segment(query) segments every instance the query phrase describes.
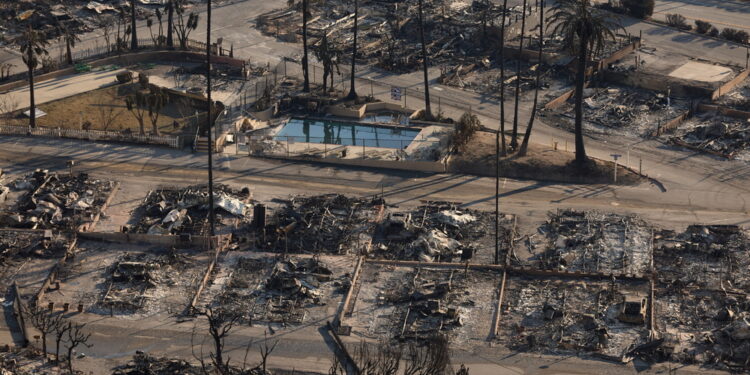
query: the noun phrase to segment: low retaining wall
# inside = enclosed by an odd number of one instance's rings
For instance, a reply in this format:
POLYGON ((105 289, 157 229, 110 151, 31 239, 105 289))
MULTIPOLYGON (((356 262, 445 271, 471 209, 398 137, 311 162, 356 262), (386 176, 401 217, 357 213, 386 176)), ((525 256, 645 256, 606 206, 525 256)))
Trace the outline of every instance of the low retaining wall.
POLYGON ((750 74, 750 69, 746 69, 733 79, 723 85, 711 94, 711 100, 714 101, 726 94, 735 88, 743 82, 750 74))
POLYGON ((742 119, 750 119, 750 112, 743 111, 737 110, 730 108, 717 105, 699 104, 697 107, 699 112, 717 112, 725 116, 730 117, 742 119))
MULTIPOLYGON (((135 233, 122 233, 118 232, 104 233, 96 232, 92 233, 89 232, 85 233, 79 233, 78 237, 82 239, 119 243, 139 243, 181 248, 194 247, 208 247, 208 236, 188 236, 166 235, 155 235, 135 233)), ((215 248, 220 243, 221 237, 214 237, 213 244, 215 248)))
POLYGON ((25 320, 25 316, 24 308, 19 289, 17 284, 14 280, 13 287, 13 314, 21 331, 22 337, 23 338, 22 347, 27 347, 30 342, 27 328, 25 320))
POLYGON ((66 264, 69 257, 73 255, 77 244, 77 237, 71 243, 67 249, 63 257, 51 268, 47 277, 40 288, 37 292, 33 299, 33 301, 37 306, 41 306, 41 303, 47 291, 55 280, 61 267, 62 267, 66 264))
POLYGON ((259 157, 278 160, 287 160, 333 164, 345 166, 365 167, 374 168, 390 169, 411 171, 433 173, 443 173, 447 172, 445 164, 441 162, 419 161, 401 161, 389 160, 367 159, 349 159, 327 158, 301 157, 289 156, 291 157, 269 156, 263 155, 259 157))
POLYGON ((672 131, 681 125, 692 117, 693 113, 690 109, 682 114, 666 123, 664 125, 660 125, 654 132, 652 132, 651 136, 657 137, 663 134, 668 133, 672 131))
POLYGON ((689 81, 654 73, 643 72, 637 70, 633 72, 622 72, 610 70, 603 70, 603 79, 608 82, 662 92, 666 93, 669 89, 672 95, 680 96, 699 97, 709 98, 713 95, 714 91, 710 84, 701 85, 693 81, 689 81))

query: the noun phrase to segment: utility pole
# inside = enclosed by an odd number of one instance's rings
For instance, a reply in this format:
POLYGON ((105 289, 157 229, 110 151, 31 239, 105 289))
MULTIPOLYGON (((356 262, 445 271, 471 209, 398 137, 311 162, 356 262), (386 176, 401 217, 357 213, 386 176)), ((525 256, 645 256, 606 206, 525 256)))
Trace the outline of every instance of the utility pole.
POLYGON ((207 0, 207 24, 206 47, 207 71, 207 89, 208 111, 207 121, 208 125, 207 133, 208 139, 208 176, 209 222, 209 235, 208 248, 211 252, 213 245, 213 238, 215 234, 215 218, 214 207, 213 184, 213 172, 212 168, 213 156, 212 127, 213 123, 212 118, 212 113, 213 105, 211 93, 212 93, 211 80, 211 7, 211 0, 207 0))

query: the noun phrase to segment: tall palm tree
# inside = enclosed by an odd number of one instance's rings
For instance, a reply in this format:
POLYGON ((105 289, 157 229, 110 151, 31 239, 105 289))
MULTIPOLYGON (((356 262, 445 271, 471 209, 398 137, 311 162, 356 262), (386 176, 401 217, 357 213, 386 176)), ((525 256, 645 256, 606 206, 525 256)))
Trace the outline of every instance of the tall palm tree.
POLYGON ((516 150, 518 146, 518 118, 520 94, 521 74, 521 63, 524 45, 525 29, 527 5, 527 0, 523 0, 522 10, 523 12, 521 24, 521 30, 519 52, 517 62, 516 83, 515 94, 514 115, 512 133, 510 147, 514 150, 516 150))
POLYGON ((29 25, 27 30, 21 37, 19 41, 20 48, 23 60, 28 69, 29 79, 30 103, 30 128, 36 128, 36 111, 34 85, 34 71, 39 64, 38 56, 45 56, 49 54, 46 48, 50 43, 45 38, 44 34, 34 29, 29 25))
POLYGON ((545 5, 544 0, 541 0, 540 8, 539 29, 538 65, 536 71, 536 76, 535 91, 531 115, 529 121, 529 123, 526 129, 523 141, 517 155, 520 156, 525 156, 527 152, 529 141, 534 123, 535 119, 538 102, 538 97, 541 78, 541 70, 544 36, 544 9, 545 5))
POLYGON ((138 47, 138 43, 136 29, 137 29, 136 24, 136 0, 131 0, 130 4, 131 12, 131 28, 132 32, 131 43, 131 50, 136 50, 138 47))
POLYGON ((207 86, 206 90, 207 94, 208 108, 208 114, 207 118, 208 128, 207 132, 208 140, 208 179, 209 223, 209 233, 210 239, 209 242, 209 252, 211 249, 213 237, 215 234, 215 217, 214 206, 213 183, 213 154, 214 146, 212 140, 213 117, 212 113, 213 105, 212 99, 211 66, 211 17, 212 11, 211 0, 207 0, 207 32, 206 36, 207 86))
POLYGON ((433 118, 432 116, 429 92, 428 67, 428 59, 425 38, 424 26, 423 7, 423 0, 418 0, 418 5, 420 37, 423 57, 423 71, 424 75, 425 97, 425 107, 424 120, 430 120, 433 118))
POLYGON ((354 4, 355 8, 354 13, 353 38, 352 64, 351 68, 350 87, 350 91, 346 99, 352 100, 357 99, 357 94, 355 88, 355 73, 356 63, 357 47, 358 25, 358 0, 354 0, 354 4))
POLYGON ((583 119, 582 105, 583 101, 583 93, 586 77, 586 69, 590 54, 597 54, 605 47, 605 43, 608 39, 615 40, 614 30, 620 27, 608 16, 602 12, 592 7, 589 0, 567 0, 559 2, 553 9, 552 14, 548 22, 554 25, 553 34, 560 34, 563 39, 563 46, 574 54, 578 54, 578 63, 576 77, 575 106, 575 142, 576 150, 575 163, 580 167, 584 166, 588 161, 584 146, 582 125, 583 119))

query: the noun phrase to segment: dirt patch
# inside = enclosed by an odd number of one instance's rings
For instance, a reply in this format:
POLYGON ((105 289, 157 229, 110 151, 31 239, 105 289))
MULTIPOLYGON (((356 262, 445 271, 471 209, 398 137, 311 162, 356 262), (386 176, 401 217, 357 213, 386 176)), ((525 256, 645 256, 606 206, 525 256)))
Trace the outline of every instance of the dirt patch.
MULTIPOLYGON (((613 177, 614 163, 591 158, 594 163, 590 169, 585 174, 570 164, 575 160, 575 153, 558 150, 554 150, 530 143, 527 156, 521 157, 513 155, 501 158, 500 163, 500 176, 502 177, 585 184, 613 184, 613 177)), ((495 177, 495 134, 488 132, 478 132, 471 139, 463 152, 453 156, 449 162, 449 171, 457 173, 466 173, 491 177, 495 177)), ((635 185, 644 181, 643 177, 621 166, 617 166, 617 185, 635 185)))
MULTIPOLYGON (((140 126, 132 111, 128 111, 126 103, 126 97, 135 93, 138 88, 138 84, 123 84, 95 90, 62 99, 39 105, 38 109, 48 114, 36 120, 38 126, 50 128, 81 129, 109 131, 130 131, 137 134, 140 130, 140 126)), ((171 95, 169 100, 159 112, 156 124, 161 134, 175 135, 190 131, 196 116, 206 111, 194 107, 188 99, 178 99, 171 95)), ((152 131, 153 127, 152 122, 149 117, 147 108, 143 108, 144 112, 144 126, 147 132, 152 131)), ((23 116, 19 110, 12 117, 19 119, 23 116)))

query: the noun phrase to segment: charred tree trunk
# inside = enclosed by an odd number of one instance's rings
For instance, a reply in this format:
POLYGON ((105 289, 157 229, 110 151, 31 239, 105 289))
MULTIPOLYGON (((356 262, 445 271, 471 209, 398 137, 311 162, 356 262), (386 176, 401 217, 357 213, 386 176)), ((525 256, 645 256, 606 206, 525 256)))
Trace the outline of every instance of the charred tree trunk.
POLYGON ((355 8, 354 18, 353 35, 353 45, 351 73, 350 91, 347 98, 351 100, 355 100, 358 96, 355 89, 355 77, 356 59, 357 51, 358 29, 358 0, 354 0, 355 8))
POLYGON ((137 30, 136 23, 136 0, 131 0, 131 27, 132 31, 131 42, 131 50, 137 50, 138 48, 138 42, 136 28, 137 30))
POLYGON ((428 69, 428 61, 427 50, 425 40, 424 24, 423 9, 423 0, 419 0, 418 5, 419 18, 420 32, 420 36, 422 48, 423 60, 424 85, 425 87, 425 107, 424 120, 431 120, 432 118, 429 90, 428 69))
POLYGON ((168 26, 166 42, 167 47, 172 48, 174 47, 173 33, 174 23, 174 0, 169 0, 167 7, 168 19, 168 26))
POLYGON ((307 34, 308 10, 308 0, 302 0, 303 8, 302 10, 303 14, 302 16, 303 20, 302 30, 303 46, 303 53, 302 66, 304 78, 303 92, 310 92, 309 69, 308 51, 307 34))
POLYGON ((538 104, 538 97, 541 78, 541 70, 544 36, 544 14, 545 0, 541 0, 540 8, 540 33, 538 55, 538 64, 536 71, 536 78, 534 99, 531 113, 529 123, 526 129, 523 141, 518 153, 519 156, 525 156, 527 152, 529 141, 534 123, 538 104))
POLYGON ((586 69, 588 54, 588 37, 582 33, 580 35, 580 44, 578 60, 578 67, 576 77, 575 108, 575 161, 580 167, 587 163, 588 159, 585 151, 582 126, 583 118, 583 93, 586 75, 586 69))
POLYGON ((523 15, 522 20, 519 53, 517 61, 516 84, 515 93, 514 116, 512 134, 511 143, 510 145, 513 150, 517 150, 518 144, 517 140, 518 134, 518 118, 520 95, 521 73, 521 57, 523 52, 525 32, 526 16, 527 0, 523 0, 523 15))
POLYGON ((502 21, 501 28, 500 53, 500 139, 501 145, 500 156, 504 156, 507 154, 506 141, 504 137, 505 129, 505 107, 504 103, 505 93, 505 63, 504 59, 505 55, 505 28, 507 9, 507 0, 503 0, 503 5, 501 21, 502 21))

